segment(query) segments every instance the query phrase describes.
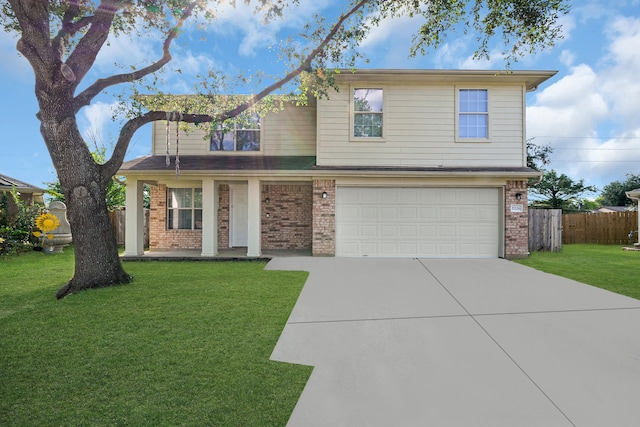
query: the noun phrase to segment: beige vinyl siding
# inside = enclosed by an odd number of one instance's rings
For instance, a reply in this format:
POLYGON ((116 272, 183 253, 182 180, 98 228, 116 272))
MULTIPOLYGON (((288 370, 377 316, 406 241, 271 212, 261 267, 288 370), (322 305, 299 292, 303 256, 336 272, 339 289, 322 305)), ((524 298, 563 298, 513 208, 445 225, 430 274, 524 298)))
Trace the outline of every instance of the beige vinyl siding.
POLYGON ((284 109, 275 113, 271 113, 263 118, 262 125, 263 151, 265 155, 272 155, 285 156, 289 155, 312 156, 316 154, 316 110, 315 105, 311 105, 302 107, 296 107, 287 103, 284 109))
POLYGON ((339 93, 331 93, 330 99, 318 100, 318 143, 317 164, 328 166, 401 166, 450 167, 523 166, 523 111, 524 105, 523 86, 457 85, 453 83, 445 85, 412 85, 386 84, 382 82, 368 82, 361 85, 342 85, 339 93), (350 116, 350 91, 355 87, 383 87, 385 100, 384 119, 384 138, 370 141, 356 140, 351 139, 350 116), (485 88, 489 90, 489 140, 485 142, 475 142, 456 141, 456 97, 458 88, 485 88))
MULTIPOLYGON (((179 151, 180 155, 202 155, 208 153, 208 140, 203 140, 204 132, 191 125, 188 132, 180 130, 179 137, 179 151)), ((165 155, 167 145, 166 121, 153 122, 153 155, 165 155)), ((169 132, 169 151, 172 156, 176 154, 176 123, 171 121, 169 132)))
MULTIPOLYGON (((302 156, 315 155, 316 145, 316 111, 315 102, 302 108, 287 104, 282 111, 269 113, 262 118, 261 152, 249 152, 241 154, 266 155, 298 155, 302 156)), ((225 155, 232 152, 213 152, 209 150, 209 139, 204 137, 206 132, 190 125, 190 132, 185 132, 181 130, 179 138, 179 149, 180 155, 225 155)), ((153 155, 164 155, 166 150, 166 125, 163 121, 153 123, 153 155)), ((176 144, 175 123, 172 121, 170 128, 170 154, 175 156, 176 144)))

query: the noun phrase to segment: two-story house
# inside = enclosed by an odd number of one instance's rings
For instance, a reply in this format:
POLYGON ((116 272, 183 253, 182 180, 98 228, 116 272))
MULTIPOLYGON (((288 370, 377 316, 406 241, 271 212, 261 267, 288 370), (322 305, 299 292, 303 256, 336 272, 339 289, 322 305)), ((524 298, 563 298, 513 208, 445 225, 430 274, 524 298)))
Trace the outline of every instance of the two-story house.
POLYGON ((170 167, 165 164, 167 134, 166 123, 154 123, 152 155, 124 163, 120 172, 127 177, 126 255, 142 255, 142 183, 151 184, 150 249, 198 249, 203 256, 216 256, 221 249, 246 246, 248 256, 258 256, 268 250, 299 249, 323 256, 506 258, 524 257, 528 254, 527 180, 541 174, 526 167, 525 95, 556 73, 551 71, 406 70, 365 70, 337 74, 338 90, 303 107, 286 105, 284 109, 207 139, 198 131, 180 136, 180 176, 176 176, 173 152, 170 167))

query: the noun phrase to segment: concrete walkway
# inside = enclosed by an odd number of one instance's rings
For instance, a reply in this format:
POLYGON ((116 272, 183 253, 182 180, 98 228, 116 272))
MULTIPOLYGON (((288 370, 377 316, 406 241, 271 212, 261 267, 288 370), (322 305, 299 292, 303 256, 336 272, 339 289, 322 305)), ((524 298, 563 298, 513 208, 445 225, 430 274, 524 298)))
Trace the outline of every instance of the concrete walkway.
POLYGON ((266 269, 305 270, 311 273, 271 357, 275 360, 315 366, 313 372, 287 425, 291 426, 486 426, 490 427, 539 426, 640 426, 640 301, 538 271, 504 260, 371 259, 294 257, 273 259, 266 269))

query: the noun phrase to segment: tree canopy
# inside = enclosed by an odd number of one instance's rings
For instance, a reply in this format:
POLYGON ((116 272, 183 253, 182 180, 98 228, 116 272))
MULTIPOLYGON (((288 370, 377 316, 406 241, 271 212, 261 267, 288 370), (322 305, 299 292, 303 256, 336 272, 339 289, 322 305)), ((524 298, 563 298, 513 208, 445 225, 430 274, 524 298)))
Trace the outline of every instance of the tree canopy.
POLYGON ((628 192, 640 188, 640 174, 636 175, 632 174, 626 174, 627 179, 624 181, 614 181, 606 185, 603 189, 598 200, 603 206, 629 206, 633 204, 633 201, 626 196, 626 192, 628 192))
MULTIPOLYGON (((275 42, 274 59, 281 61, 282 74, 255 89, 254 94, 236 104, 202 104, 213 108, 187 111, 180 105, 145 108, 140 102, 128 110, 127 120, 122 126, 110 158, 101 164, 95 161, 78 127, 77 113, 106 91, 122 88, 134 101, 142 88, 156 87, 158 74, 172 59, 171 47, 175 40, 186 31, 204 30, 214 25, 225 0, 0 0, 0 26, 17 36, 17 51, 26 58, 34 72, 40 130, 57 172, 66 203, 76 252, 74 277, 58 293, 59 298, 82 289, 126 283, 132 280, 122 267, 108 217, 105 196, 107 185, 122 163, 133 135, 141 127, 154 121, 167 120, 167 111, 177 111, 181 121, 188 123, 223 123, 268 100, 269 94, 286 89, 302 103, 307 95, 322 96, 333 83, 333 74, 338 67, 354 68, 363 57, 357 48, 370 31, 386 19, 404 16, 419 18, 422 23, 408 49, 409 55, 421 55, 438 46, 454 31, 474 33, 477 43, 476 58, 487 57, 496 37, 503 47, 502 53, 507 62, 516 60, 521 56, 550 46, 562 35, 558 19, 569 10, 569 0, 356 0, 340 3, 333 19, 318 14, 290 39, 275 42), (125 67, 121 73, 102 75, 95 65, 97 56, 114 35, 156 39, 162 53, 156 57, 140 58, 122 57, 118 62, 125 67), (142 65, 128 62, 134 60, 143 60, 142 65)), ((289 8, 299 6, 299 0, 253 0, 253 4, 266 21, 285 17, 289 8)), ((198 92, 205 96, 217 93, 227 77, 212 69, 202 80, 198 92)))
POLYGON ((530 187, 530 191, 535 195, 541 196, 535 203, 535 205, 545 207, 557 209, 569 209, 576 206, 580 203, 579 197, 588 192, 593 192, 597 191, 595 186, 586 186, 583 179, 575 181, 563 173, 559 175, 553 169, 544 173, 541 182, 530 187))

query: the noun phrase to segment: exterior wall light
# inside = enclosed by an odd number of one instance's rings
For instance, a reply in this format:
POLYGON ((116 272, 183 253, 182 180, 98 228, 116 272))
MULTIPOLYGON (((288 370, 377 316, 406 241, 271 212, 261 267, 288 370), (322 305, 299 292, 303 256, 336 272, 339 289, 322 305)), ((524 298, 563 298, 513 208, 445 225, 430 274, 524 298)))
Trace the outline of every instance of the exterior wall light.
POLYGON ((268 204, 270 203, 270 199, 268 196, 265 200, 265 203, 268 204))
POLYGON ((322 198, 326 199, 327 197, 327 193, 326 191, 322 193, 322 198))
POLYGON ((521 200, 523 196, 522 193, 517 193, 516 192, 515 197, 517 200, 521 200))

